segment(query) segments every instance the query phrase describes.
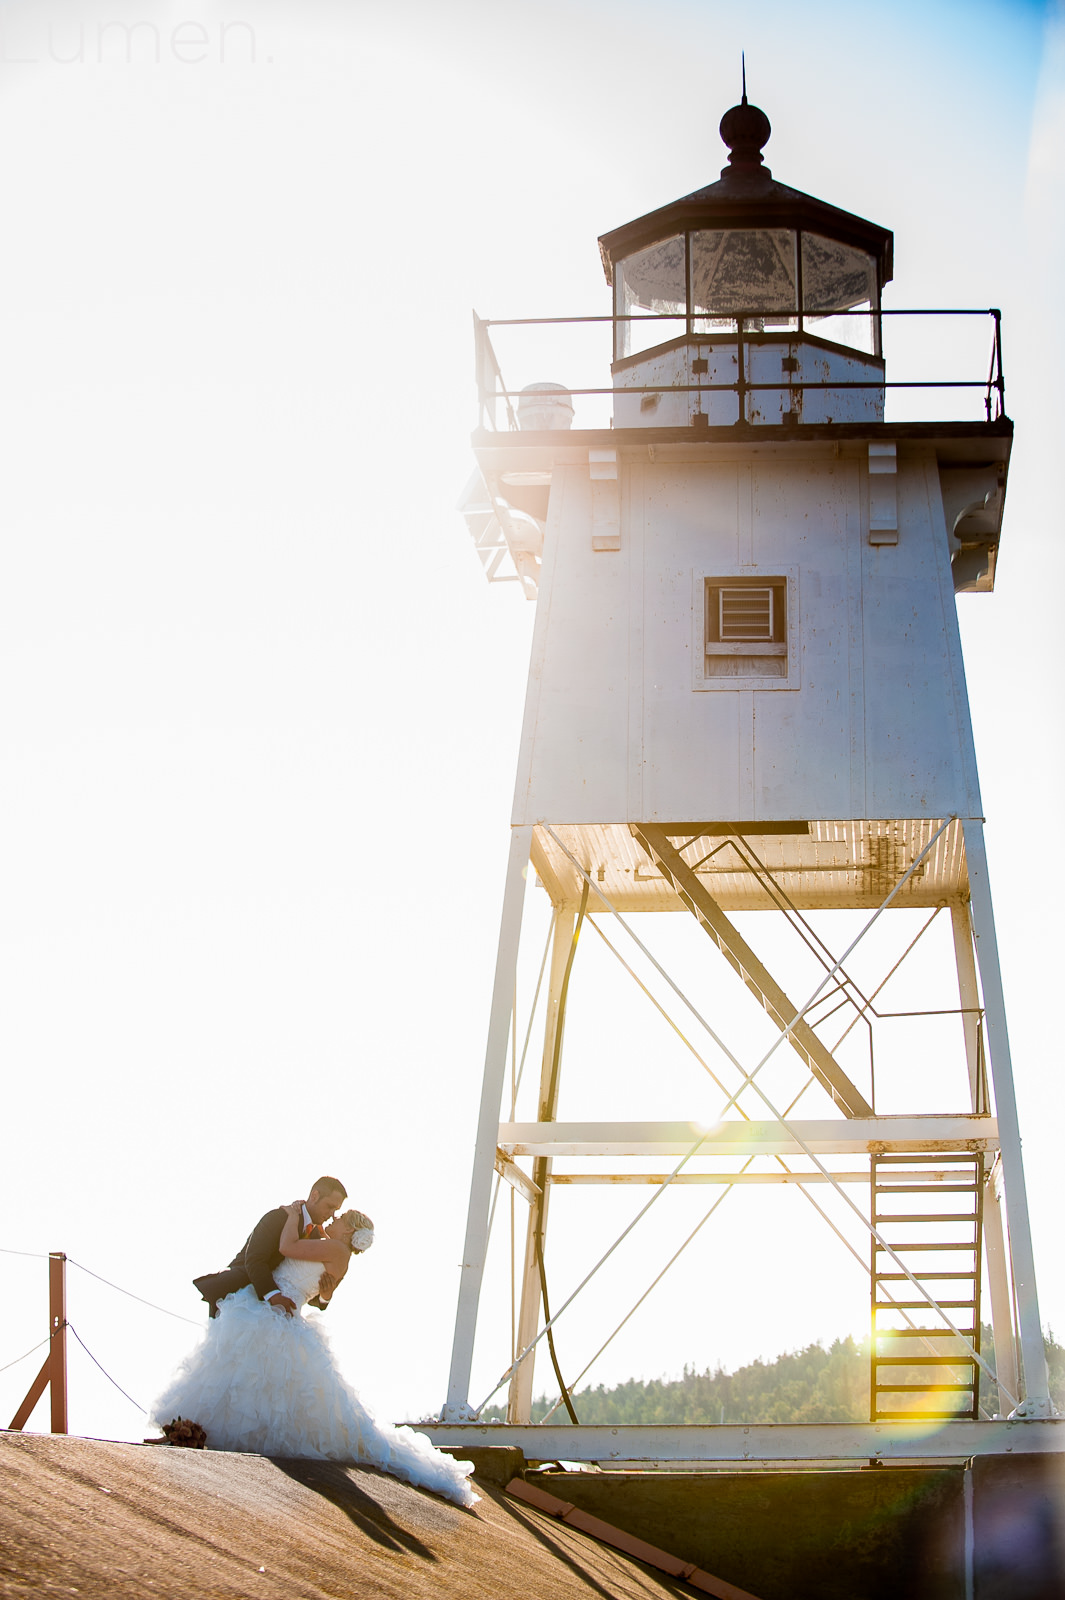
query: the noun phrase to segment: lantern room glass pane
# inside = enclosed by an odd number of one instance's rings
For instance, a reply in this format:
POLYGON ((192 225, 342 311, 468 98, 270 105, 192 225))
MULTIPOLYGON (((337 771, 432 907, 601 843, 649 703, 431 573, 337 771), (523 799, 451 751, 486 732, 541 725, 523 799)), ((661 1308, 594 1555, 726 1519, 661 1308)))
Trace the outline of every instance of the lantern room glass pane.
POLYGON ((703 325, 695 331, 733 324, 739 314, 745 314, 745 329, 755 331, 772 328, 795 328, 798 320, 792 314, 797 308, 796 235, 788 229, 728 229, 699 231, 692 234, 692 309, 703 325))
POLYGON ((874 317, 877 301, 877 283, 875 263, 870 255, 843 243, 817 234, 803 232, 802 238, 802 261, 805 326, 819 337, 865 352, 874 352, 874 317), (837 313, 858 311, 869 314, 841 316, 837 313))
POLYGON ((679 319, 648 322, 618 322, 616 355, 620 357, 650 348, 684 333, 687 302, 685 240, 683 235, 676 235, 619 262, 615 274, 615 313, 617 317, 675 313, 679 319))

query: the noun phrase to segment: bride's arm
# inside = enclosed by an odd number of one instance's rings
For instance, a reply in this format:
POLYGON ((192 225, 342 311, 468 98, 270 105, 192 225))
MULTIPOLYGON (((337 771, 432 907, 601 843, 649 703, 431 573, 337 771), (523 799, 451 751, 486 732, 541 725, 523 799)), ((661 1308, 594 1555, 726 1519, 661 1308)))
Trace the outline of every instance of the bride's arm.
POLYGON ((288 1258, 316 1261, 328 1264, 332 1262, 336 1254, 336 1246, 331 1239, 299 1239, 299 1219, 302 1208, 301 1203, 296 1203, 288 1208, 288 1214, 279 1243, 281 1254, 288 1258))

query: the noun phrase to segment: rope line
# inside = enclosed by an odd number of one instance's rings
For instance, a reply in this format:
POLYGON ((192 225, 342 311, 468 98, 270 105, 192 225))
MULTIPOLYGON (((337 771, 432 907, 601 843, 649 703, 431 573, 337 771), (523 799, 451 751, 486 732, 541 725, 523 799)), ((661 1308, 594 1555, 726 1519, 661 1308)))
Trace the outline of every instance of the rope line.
POLYGON ((106 1370, 94 1355, 88 1349, 72 1324, 68 1321, 66 1325, 81 1347, 108 1380, 131 1404, 145 1415, 148 1415, 147 1410, 129 1395, 106 1370))
MULTIPOLYGON (((202 1325, 198 1322, 160 1306, 118 1285, 96 1273, 71 1257, 67 1256, 68 1263, 109 1287, 159 1312, 198 1328, 202 1325)), ((28 1258, 46 1260, 51 1259, 47 1253, 29 1252, 0 1247, 0 1253, 9 1254, 28 1258)))
POLYGON ((119 1286, 97 1274, 72 1258, 68 1256, 67 1259, 70 1264, 113 1289, 151 1308, 176 1319, 198 1328, 200 1324, 182 1315, 161 1307, 119 1286))
POLYGON ((21 1356, 1 1367, 0 1368, 0 1373, 4 1372, 15 1366, 44 1346, 50 1343, 51 1339, 51 1335, 49 1335, 21 1356))

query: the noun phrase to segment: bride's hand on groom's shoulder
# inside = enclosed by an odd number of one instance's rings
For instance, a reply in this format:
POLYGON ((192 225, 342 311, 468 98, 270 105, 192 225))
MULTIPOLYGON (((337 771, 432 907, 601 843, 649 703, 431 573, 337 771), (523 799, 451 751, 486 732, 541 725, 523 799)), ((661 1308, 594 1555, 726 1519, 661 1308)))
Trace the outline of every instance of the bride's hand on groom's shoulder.
POLYGON ((281 1207, 291 1215, 301 1213, 305 1201, 298 1199, 281 1207))

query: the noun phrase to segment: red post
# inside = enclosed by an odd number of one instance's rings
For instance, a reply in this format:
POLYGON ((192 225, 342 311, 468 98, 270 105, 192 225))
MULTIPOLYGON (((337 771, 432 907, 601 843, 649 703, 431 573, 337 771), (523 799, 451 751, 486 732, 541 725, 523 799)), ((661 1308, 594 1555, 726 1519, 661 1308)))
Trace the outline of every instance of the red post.
POLYGON ((49 1351, 39 1372, 9 1426, 12 1431, 22 1431, 46 1388, 50 1388, 51 1415, 51 1432, 61 1434, 67 1434, 66 1303, 66 1254, 61 1252, 50 1252, 49 1260, 49 1351))
POLYGON ((51 1354, 49 1353, 9 1426, 10 1431, 22 1431, 48 1385, 51 1360, 51 1354))
POLYGON ((49 1377, 51 1412, 51 1433, 64 1435, 68 1432, 66 1340, 67 1317, 66 1312, 66 1254, 61 1252, 51 1252, 49 1256, 49 1320, 51 1340, 49 1367, 49 1377))

